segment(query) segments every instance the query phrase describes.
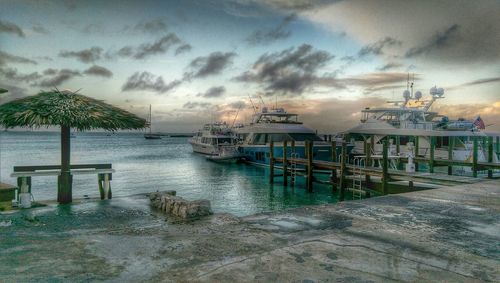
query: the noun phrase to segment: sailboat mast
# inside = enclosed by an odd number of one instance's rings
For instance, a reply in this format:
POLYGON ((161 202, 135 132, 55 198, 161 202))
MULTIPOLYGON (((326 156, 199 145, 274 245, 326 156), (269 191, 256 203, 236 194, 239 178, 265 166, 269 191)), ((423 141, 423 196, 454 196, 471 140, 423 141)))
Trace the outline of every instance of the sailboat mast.
POLYGON ((150 103, 149 110, 149 132, 151 135, 152 131, 152 116, 151 105, 150 103))

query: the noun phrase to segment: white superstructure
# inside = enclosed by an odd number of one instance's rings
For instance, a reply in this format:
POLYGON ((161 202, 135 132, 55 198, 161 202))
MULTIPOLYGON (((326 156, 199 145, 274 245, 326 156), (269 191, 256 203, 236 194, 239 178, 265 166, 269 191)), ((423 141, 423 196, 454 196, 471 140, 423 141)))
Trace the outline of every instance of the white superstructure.
POLYGON ((218 123, 205 124, 202 129, 197 132, 196 135, 189 139, 189 143, 191 144, 194 152, 200 153, 208 155, 218 155, 221 151, 221 147, 234 146, 236 141, 234 134, 229 126, 224 122, 216 122, 218 123))

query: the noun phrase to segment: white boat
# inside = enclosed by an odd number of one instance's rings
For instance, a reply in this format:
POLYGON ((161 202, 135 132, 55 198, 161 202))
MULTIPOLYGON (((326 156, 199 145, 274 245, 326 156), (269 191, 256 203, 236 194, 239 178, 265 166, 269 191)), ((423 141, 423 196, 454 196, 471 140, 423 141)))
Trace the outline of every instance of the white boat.
POLYGON ((147 123, 146 121, 146 125, 149 129, 149 132, 144 134, 144 138, 147 139, 160 139, 162 138, 161 135, 157 134, 152 132, 152 119, 151 104, 149 107, 149 115, 147 123))
POLYGON ((236 139, 230 127, 224 122, 219 122, 215 123, 206 124, 191 138, 187 141, 192 145, 193 152, 209 155, 218 155, 220 152, 220 148, 226 146, 232 146, 236 144, 236 139))
MULTIPOLYGON (((479 117, 474 121, 462 119, 452 121, 445 117, 429 110, 436 100, 444 98, 444 89, 434 87, 430 89, 430 98, 424 100, 420 91, 413 93, 413 87, 404 91, 402 101, 391 101, 394 107, 374 108, 366 108, 361 112, 362 116, 359 125, 346 131, 354 145, 353 154, 364 154, 364 141, 370 141, 373 135, 374 146, 372 154, 382 154, 382 141, 388 138, 390 146, 389 155, 398 155, 394 137, 399 136, 400 141, 399 154, 404 155, 415 154, 419 156, 430 157, 430 150, 431 138, 436 139, 435 158, 447 159, 451 137, 454 143, 452 150, 453 159, 461 161, 472 160, 473 148, 473 138, 478 137, 482 138, 487 136, 483 130, 485 125, 479 117), (419 146, 416 153, 412 152, 417 138, 419 146)), ((479 142, 478 161, 487 161, 487 149, 479 142)), ((498 155, 493 156, 493 162, 498 162, 498 155)))
POLYGON ((241 159, 241 155, 239 151, 238 150, 238 146, 236 145, 221 145, 223 146, 219 146, 219 153, 215 155, 207 155, 205 159, 216 162, 231 163, 237 162, 241 159))
MULTIPOLYGON (((270 142, 272 141, 274 145, 274 156, 283 156, 283 142, 287 140, 289 148, 288 155, 294 154, 297 157, 304 157, 305 149, 305 142, 310 141, 314 142, 313 154, 315 159, 324 160, 331 160, 331 144, 323 141, 312 128, 308 127, 298 120, 298 114, 293 113, 289 113, 283 108, 269 109, 263 106, 261 111, 254 114, 251 123, 233 128, 238 138, 242 142, 239 149, 246 162, 258 165, 269 165, 269 154, 270 142), (291 142, 295 142, 294 152, 291 151, 291 142)), ((341 147, 339 142, 338 148, 341 147)))

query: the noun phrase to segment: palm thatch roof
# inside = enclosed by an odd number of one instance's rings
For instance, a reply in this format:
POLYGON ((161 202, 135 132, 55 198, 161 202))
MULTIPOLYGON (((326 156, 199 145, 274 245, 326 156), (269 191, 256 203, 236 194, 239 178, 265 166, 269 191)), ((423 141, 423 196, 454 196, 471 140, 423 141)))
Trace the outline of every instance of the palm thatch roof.
POLYGON ((79 130, 87 130, 101 128, 107 130, 130 129, 137 129, 144 128, 146 124, 145 120, 131 113, 98 100, 69 91, 52 90, 47 92, 43 91, 36 95, 15 100, 0 106, 0 124, 7 128, 18 127, 64 126, 78 129, 79 130))
POLYGON ((1 88, 0 89, 0 94, 8 92, 8 90, 1 88))

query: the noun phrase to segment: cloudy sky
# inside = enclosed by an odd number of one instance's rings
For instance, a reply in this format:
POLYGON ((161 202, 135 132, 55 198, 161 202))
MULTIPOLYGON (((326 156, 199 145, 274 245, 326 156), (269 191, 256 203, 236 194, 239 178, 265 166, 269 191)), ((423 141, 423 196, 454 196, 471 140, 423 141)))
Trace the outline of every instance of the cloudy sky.
POLYGON ((78 90, 83 94, 103 100, 146 117, 149 105, 153 104, 153 121, 155 130, 181 132, 195 131, 202 123, 217 119, 233 120, 238 109, 238 121, 245 122, 252 113, 249 96, 257 104, 262 100, 269 106, 275 103, 301 115, 303 121, 322 132, 333 132, 343 130, 358 123, 360 109, 383 105, 385 101, 400 99, 409 72, 415 81, 415 89, 427 94, 432 85, 445 88, 446 99, 438 101, 433 109, 454 118, 462 117, 472 119, 481 114, 490 131, 500 131, 500 6, 499 0, 449 1, 347 0, 343 1, 313 0, 258 0, 98 1, 0 0, 0 86, 11 91, 0 98, 4 101, 55 88, 78 90))

